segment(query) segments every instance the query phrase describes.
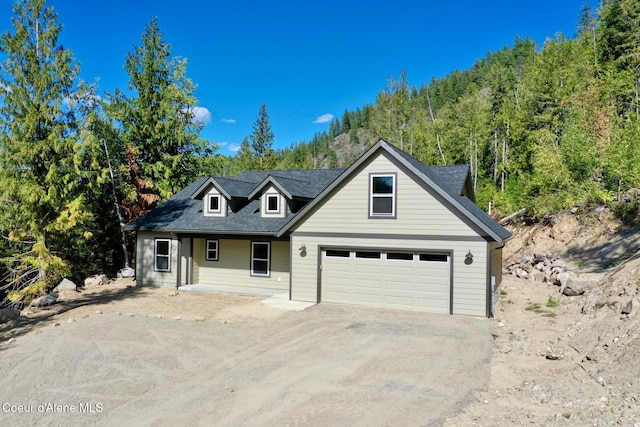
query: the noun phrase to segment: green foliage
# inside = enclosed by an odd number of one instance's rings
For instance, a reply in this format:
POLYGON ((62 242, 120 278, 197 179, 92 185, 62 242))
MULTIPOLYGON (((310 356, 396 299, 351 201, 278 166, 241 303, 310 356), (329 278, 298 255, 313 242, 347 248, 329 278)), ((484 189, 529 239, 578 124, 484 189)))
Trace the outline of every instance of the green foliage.
MULTIPOLYGON (((114 147, 113 154, 121 159, 121 175, 130 192, 128 200, 145 205, 143 211, 151 207, 154 203, 167 198, 187 185, 200 175, 198 157, 210 155, 217 148, 200 139, 199 135, 203 124, 195 119, 195 108, 198 102, 194 96, 195 84, 186 76, 186 60, 171 56, 170 45, 164 40, 155 18, 146 27, 142 37, 142 45, 136 47, 126 55, 125 67, 130 79, 129 84, 130 96, 118 89, 110 96, 106 112, 117 132, 118 141, 109 141, 114 147)), ((135 214, 129 219, 137 218, 135 214)))
POLYGON ((261 104, 256 120, 253 127, 253 131, 250 138, 253 155, 258 161, 258 165, 261 170, 266 169, 272 169, 274 165, 275 161, 273 149, 274 136, 269 121, 269 117, 266 108, 266 104, 261 104))
POLYGON ((0 41, 0 51, 5 57, 1 70, 0 93, 3 99, 0 110, 0 234, 11 243, 8 255, 4 261, 8 274, 8 287, 18 292, 46 289, 62 276, 71 272, 65 259, 70 258, 76 244, 80 244, 85 234, 84 228, 94 215, 86 209, 85 184, 94 178, 91 141, 81 141, 84 116, 81 107, 86 101, 83 87, 76 85, 78 67, 70 51, 57 43, 61 28, 52 9, 44 7, 44 0, 26 0, 14 6, 13 31, 6 31, 0 41))
POLYGON ((554 308, 561 304, 561 302, 560 298, 555 298, 551 296, 550 295, 546 303, 546 307, 553 308, 554 308))

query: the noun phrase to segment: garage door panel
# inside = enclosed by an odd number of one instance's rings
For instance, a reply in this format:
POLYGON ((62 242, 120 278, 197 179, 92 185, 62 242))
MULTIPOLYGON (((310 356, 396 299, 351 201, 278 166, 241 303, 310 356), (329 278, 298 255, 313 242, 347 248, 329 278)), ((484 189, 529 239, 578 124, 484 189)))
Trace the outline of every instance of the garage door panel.
POLYGON ((374 249, 357 249, 358 254, 381 254, 376 258, 356 257, 356 249, 340 249, 338 251, 349 252, 350 257, 332 257, 323 252, 321 286, 321 300, 327 302, 345 303, 369 306, 443 313, 449 313, 450 299, 450 265, 448 257, 442 255, 428 256, 408 250, 396 250, 387 258, 387 252, 374 249), (419 261, 422 259, 436 259, 436 261, 419 261), (405 251, 405 255, 398 254, 405 251), (407 252, 413 256, 406 256, 407 252))

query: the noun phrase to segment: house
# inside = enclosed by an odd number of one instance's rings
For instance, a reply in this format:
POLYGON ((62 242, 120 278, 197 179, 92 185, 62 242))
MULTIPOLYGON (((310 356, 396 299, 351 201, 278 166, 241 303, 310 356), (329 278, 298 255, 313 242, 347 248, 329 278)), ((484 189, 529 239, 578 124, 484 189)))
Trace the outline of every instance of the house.
POLYGON ((347 169, 264 171, 247 171, 231 177, 201 178, 129 226, 129 230, 137 231, 136 280, 143 286, 177 287, 187 284, 211 285, 223 290, 289 292, 290 299, 296 301, 338 303, 438 313, 491 316, 494 291, 501 282, 502 247, 511 234, 475 205, 468 165, 427 166, 391 144, 380 140, 347 169))

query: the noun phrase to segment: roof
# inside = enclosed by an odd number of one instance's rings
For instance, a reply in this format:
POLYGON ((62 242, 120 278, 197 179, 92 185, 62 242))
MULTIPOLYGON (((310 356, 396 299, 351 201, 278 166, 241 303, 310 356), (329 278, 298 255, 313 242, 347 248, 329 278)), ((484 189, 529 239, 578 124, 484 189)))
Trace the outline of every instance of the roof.
POLYGON ((422 184, 453 211, 464 219, 484 237, 501 243, 511 237, 510 233, 488 215, 464 194, 469 178, 469 169, 468 165, 428 166, 396 147, 381 140, 364 154, 352 165, 346 169, 281 170, 273 171, 245 171, 231 177, 212 177, 199 179, 147 214, 128 226, 128 230, 150 230, 183 233, 197 233, 282 236, 343 182, 356 172, 360 166, 382 150, 387 153, 416 180, 422 184), (301 210, 284 218, 262 218, 260 212, 260 202, 257 198, 268 185, 273 185, 288 198, 310 200, 301 210), (212 184, 227 198, 238 198, 250 201, 238 210, 231 212, 225 217, 204 217, 201 199, 212 184))
POLYGON ((381 150, 387 152, 420 182, 433 192, 456 213, 460 214, 463 218, 467 220, 484 236, 498 242, 502 243, 511 237, 511 233, 494 220, 471 200, 464 195, 464 189, 469 173, 469 165, 433 166, 429 166, 421 162, 402 150, 384 141, 380 141, 367 151, 338 178, 333 182, 317 197, 302 209, 298 215, 290 221, 285 230, 289 229, 295 224, 308 212, 350 176, 364 163, 381 150))
POLYGON ((212 184, 226 197, 250 199, 250 195, 257 194, 264 188, 265 182, 275 182, 277 187, 285 189, 294 197, 313 199, 342 173, 345 169, 315 169, 313 170, 264 171, 246 171, 232 177, 205 177, 197 180, 151 211, 128 226, 128 230, 148 230, 184 233, 275 235, 291 220, 291 215, 287 218, 262 218, 260 214, 260 199, 251 200, 237 211, 231 212, 225 217, 204 217, 201 199, 212 184))

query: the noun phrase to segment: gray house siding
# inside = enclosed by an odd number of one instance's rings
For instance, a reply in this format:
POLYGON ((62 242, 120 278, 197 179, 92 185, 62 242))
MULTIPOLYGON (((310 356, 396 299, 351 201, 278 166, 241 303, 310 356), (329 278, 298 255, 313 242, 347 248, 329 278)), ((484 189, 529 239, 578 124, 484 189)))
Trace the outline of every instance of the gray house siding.
POLYGON ((291 264, 292 278, 291 300, 318 302, 321 296, 321 251, 323 247, 368 248, 384 248, 413 251, 435 251, 451 253, 453 289, 451 296, 451 310, 452 314, 486 315, 488 244, 469 224, 454 214, 433 195, 384 154, 379 154, 363 166, 295 226, 291 236, 292 248, 306 247, 306 254, 293 252, 291 264), (396 218, 372 218, 368 215, 369 191, 369 174, 397 174, 396 218), (466 262, 466 255, 469 251, 473 254, 472 263, 466 262))

